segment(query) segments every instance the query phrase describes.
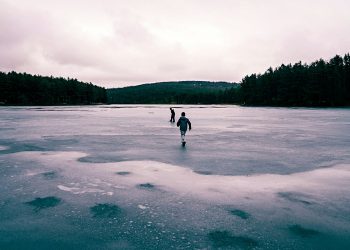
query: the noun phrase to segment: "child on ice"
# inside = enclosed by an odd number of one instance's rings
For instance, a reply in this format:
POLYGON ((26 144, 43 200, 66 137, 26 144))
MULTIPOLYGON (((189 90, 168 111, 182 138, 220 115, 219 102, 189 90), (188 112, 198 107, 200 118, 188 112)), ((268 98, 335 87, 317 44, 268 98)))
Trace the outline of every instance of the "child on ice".
POLYGON ((185 146, 186 142, 185 139, 185 135, 187 131, 187 126, 191 131, 191 123, 189 119, 185 117, 185 112, 182 112, 180 117, 177 123, 177 127, 180 127, 180 131, 181 135, 182 146, 185 146))
POLYGON ((175 122, 175 112, 173 108, 170 108, 171 113, 171 117, 170 122, 175 122))

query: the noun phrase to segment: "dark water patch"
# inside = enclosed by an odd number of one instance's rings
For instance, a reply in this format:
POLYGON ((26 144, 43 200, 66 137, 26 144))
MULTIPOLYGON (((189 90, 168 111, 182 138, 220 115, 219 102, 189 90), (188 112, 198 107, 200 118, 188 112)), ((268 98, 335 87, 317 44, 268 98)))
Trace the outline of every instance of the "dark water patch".
POLYGON ((3 150, 0 150, 0 154, 9 154, 26 151, 49 151, 46 148, 35 145, 31 143, 13 142, 8 142, 0 145, 7 147, 3 150))
POLYGON ((1 129, 0 127, 0 131, 4 131, 15 130, 15 128, 7 127, 2 127, 1 129))
POLYGON ((42 138, 46 141, 60 145, 70 145, 74 144, 79 143, 79 140, 70 138, 68 139, 64 139, 58 138, 51 136, 43 136, 42 138))
POLYGON ((45 179, 50 180, 57 178, 57 173, 55 171, 52 171, 48 172, 42 173, 42 175, 45 179))
POLYGON ((90 208, 90 212, 92 213, 94 218, 115 218, 119 216, 120 216, 122 211, 120 207, 114 204, 106 203, 102 203, 104 204, 96 204, 95 206, 91 207, 90 208))
POLYGON ((194 171, 195 173, 203 175, 212 175, 213 173, 209 171, 203 171, 197 170, 199 171, 194 171))
POLYGON ((253 248, 257 246, 258 242, 255 240, 251 238, 243 236, 236 236, 231 234, 227 231, 213 231, 208 234, 208 237, 212 244, 215 248, 228 247, 239 247, 245 249, 253 248))
POLYGON ((99 249, 100 245, 93 242, 87 240, 83 241, 81 240, 77 242, 72 239, 64 239, 56 238, 55 235, 46 238, 39 233, 35 234, 35 239, 31 239, 29 236, 20 234, 18 237, 18 233, 14 233, 17 237, 14 236, 9 239, 4 239, 0 238, 0 249, 5 250, 48 250, 46 249, 55 250, 60 250, 89 249, 99 249))
POLYGON ((113 157, 95 156, 87 156, 78 159, 79 162, 88 163, 106 163, 119 162, 123 160, 119 157, 113 157))
POLYGON ((155 187, 156 186, 150 183, 145 183, 137 185, 138 188, 145 189, 154 189, 155 187))
POLYGON ((296 225, 289 226, 288 228, 290 232, 298 236, 305 238, 309 238, 320 234, 320 232, 316 230, 312 229, 308 229, 296 224, 296 225))
POLYGON ((21 144, 23 145, 18 145, 18 147, 13 147, 16 149, 14 150, 23 151, 44 151, 46 150, 42 147, 30 144, 21 144))
POLYGON ((54 207, 61 203, 61 199, 53 196, 49 196, 49 197, 40 198, 40 197, 28 202, 25 202, 25 204, 32 206, 33 206, 35 211, 38 212, 43 209, 54 207))
POLYGON ((312 205, 316 203, 310 200, 311 197, 305 194, 296 192, 280 192, 276 194, 278 195, 278 196, 289 201, 294 202, 300 203, 306 205, 312 205))
POLYGON ((230 210, 230 212, 231 214, 241 218, 242 219, 246 220, 247 219, 250 217, 250 214, 242 210, 236 209, 232 209, 234 210, 230 210))
POLYGON ((0 150, 0 155, 3 154, 10 154, 14 152, 9 149, 4 149, 6 150, 0 150))
POLYGON ((116 172, 117 175, 126 176, 126 175, 130 175, 131 173, 132 172, 123 171, 119 171, 121 172, 116 172))

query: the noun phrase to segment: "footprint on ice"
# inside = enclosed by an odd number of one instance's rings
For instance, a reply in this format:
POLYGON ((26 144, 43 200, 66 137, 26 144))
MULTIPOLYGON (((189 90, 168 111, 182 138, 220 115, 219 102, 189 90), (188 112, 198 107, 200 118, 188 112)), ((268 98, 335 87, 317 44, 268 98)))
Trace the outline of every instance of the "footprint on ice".
POLYGON ((213 173, 209 171, 203 171, 199 170, 197 171, 193 171, 196 173, 202 175, 212 175, 213 173))
POLYGON ((154 189, 155 187, 156 186, 150 183, 145 183, 137 185, 138 188, 145 189, 154 189))
POLYGON ((119 171, 121 172, 116 172, 117 175, 122 175, 123 176, 132 174, 130 173, 132 172, 123 171, 119 171))
POLYGON ((299 225, 293 225, 288 227, 289 231, 294 234, 301 237, 306 238, 312 237, 317 235, 321 233, 320 232, 313 229, 308 229, 303 227, 299 225))
POLYGON ((241 218, 242 219, 246 220, 247 219, 250 217, 250 214, 242 210, 236 209, 232 209, 234 210, 230 210, 230 212, 231 214, 241 218))
POLYGON ((87 156, 85 157, 80 158, 79 157, 78 162, 87 163, 105 163, 114 162, 107 159, 101 158, 91 156, 87 156))
POLYGON ((42 175, 44 178, 49 180, 57 178, 57 173, 55 171, 52 171, 48 172, 42 173, 42 175))
POLYGON ((93 215, 93 217, 98 218, 114 218, 120 216, 120 215, 122 211, 120 207, 114 204, 105 203, 103 204, 97 204, 95 205, 96 206, 90 207, 90 211, 93 215))
POLYGON ((42 209, 44 209, 57 206, 61 201, 61 199, 53 196, 51 196, 42 198, 39 197, 31 201, 24 203, 31 206, 33 206, 35 211, 38 212, 42 209))
POLYGON ((307 195, 302 193, 296 192, 279 192, 278 195, 280 197, 287 200, 292 202, 296 202, 301 203, 305 205, 312 205, 315 203, 312 201, 310 201, 310 196, 307 195))
POLYGON ((237 236, 233 235, 227 231, 213 231, 208 234, 208 237, 211 242, 215 248, 230 247, 236 247, 244 249, 254 248, 258 245, 257 241, 251 238, 242 236, 237 236))

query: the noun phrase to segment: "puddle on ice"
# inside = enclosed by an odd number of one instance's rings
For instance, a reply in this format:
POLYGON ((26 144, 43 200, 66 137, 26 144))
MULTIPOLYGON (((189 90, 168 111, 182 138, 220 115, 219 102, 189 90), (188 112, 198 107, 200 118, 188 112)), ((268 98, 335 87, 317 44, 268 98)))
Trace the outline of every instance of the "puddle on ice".
POLYGON ((120 207, 114 204, 97 204, 94 206, 90 207, 90 210, 93 216, 93 217, 100 218, 116 218, 121 215, 122 211, 120 207))
POLYGON ((40 197, 34 199, 34 200, 24 203, 31 206, 32 206, 36 212, 39 212, 40 210, 49 208, 57 206, 60 202, 61 204, 61 199, 56 197, 51 196, 49 197, 40 198, 40 197))

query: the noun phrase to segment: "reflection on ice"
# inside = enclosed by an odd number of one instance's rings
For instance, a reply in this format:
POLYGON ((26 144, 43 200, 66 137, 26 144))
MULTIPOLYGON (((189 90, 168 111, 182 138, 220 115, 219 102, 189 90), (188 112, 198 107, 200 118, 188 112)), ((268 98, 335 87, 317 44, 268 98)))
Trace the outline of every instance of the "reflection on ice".
MULTIPOLYGON (((186 199, 225 205, 222 215, 227 221, 230 216, 237 223, 256 223, 260 220, 264 220, 267 213, 273 211, 275 223, 283 218, 285 211, 294 211, 307 217, 300 220, 296 216, 293 223, 287 221, 285 227, 291 234, 301 238, 310 239, 319 234, 314 228, 322 227, 324 231, 331 230, 339 230, 347 225, 345 221, 341 222, 337 220, 315 221, 321 214, 324 219, 329 217, 329 209, 323 207, 330 203, 340 206, 345 202, 343 194, 348 192, 350 180, 350 165, 345 164, 287 175, 269 174, 264 174, 245 176, 226 176, 197 173, 191 169, 170 164, 152 161, 130 161, 110 163, 86 163, 78 160, 87 155, 79 152, 53 152, 49 153, 31 152, 15 153, 17 159, 24 159, 28 161, 37 161, 42 165, 49 166, 53 169, 58 168, 62 169, 60 181, 66 179, 67 183, 57 184, 58 190, 79 195, 99 194, 108 197, 123 197, 127 199, 135 199, 135 205, 143 215, 148 214, 154 219, 171 210, 167 208, 171 203, 168 197, 182 197, 186 199), (158 201, 165 210, 156 214, 151 206, 138 202, 144 202, 145 195, 150 195, 153 202, 158 201), (161 190, 164 192, 150 192, 146 193, 142 190, 161 190), (305 209, 312 206, 316 214, 305 209), (250 204, 248 208, 246 204, 250 204)), ((219 230, 212 229, 206 236, 213 248, 226 247, 253 248, 262 244, 255 238, 235 231, 219 230)), ((90 209, 94 218, 119 218, 122 208, 110 202, 105 203, 97 203, 90 209)), ((348 210, 344 208, 337 212, 342 213, 348 210)), ((276 224, 275 231, 282 226, 276 224)), ((175 217, 171 223, 177 223, 175 217)), ((195 207, 195 203, 191 203, 191 207, 195 207)), ((177 206, 182 206, 180 201, 177 206)), ((127 210, 124 216, 128 215, 127 210)), ((217 215, 222 214, 216 211, 217 215)))

